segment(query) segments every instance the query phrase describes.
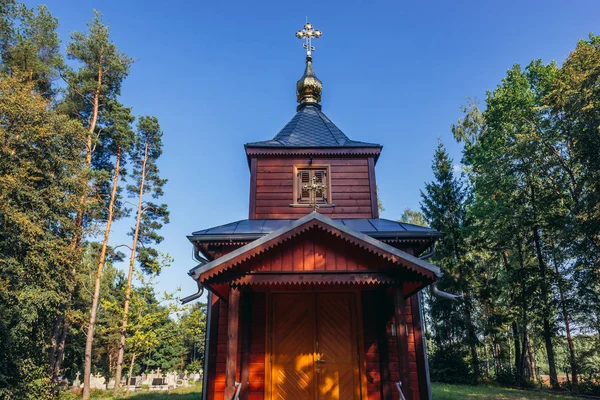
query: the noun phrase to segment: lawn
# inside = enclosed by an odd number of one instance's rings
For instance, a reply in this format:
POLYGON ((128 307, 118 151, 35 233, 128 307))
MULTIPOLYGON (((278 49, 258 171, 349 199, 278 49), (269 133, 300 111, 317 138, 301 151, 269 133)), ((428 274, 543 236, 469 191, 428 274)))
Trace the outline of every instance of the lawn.
POLYGON ((517 400, 540 399, 559 400, 574 399, 574 397, 557 395, 544 392, 527 391, 489 386, 473 386, 453 385, 434 383, 432 385, 432 396, 433 400, 490 400, 494 399, 507 400, 517 400))
MULTIPOLYGON (((526 391, 488 386, 473 386, 453 385, 432 383, 432 400, 526 400, 530 399, 567 400, 565 399, 573 400, 575 397, 563 396, 546 393, 531 391, 526 391)), ((199 385, 193 387, 185 388, 181 388, 167 392, 149 392, 145 391, 132 393, 129 397, 134 400, 197 400, 201 398, 201 388, 199 385)), ((92 391, 92 399, 97 400, 109 400, 114 399, 110 391, 92 391)), ((60 400, 73 400, 80 399, 80 395, 76 395, 69 392, 65 392, 60 395, 60 400)))
MULTIPOLYGON (((129 398, 136 400, 197 400, 201 399, 201 385, 196 385, 196 386, 185 388, 180 388, 166 392, 150 392, 146 391, 136 392, 131 392, 129 398)), ((115 399, 110 391, 92 390, 91 399, 96 400, 110 400, 115 399)), ((59 398, 61 400, 79 400, 82 395, 69 392, 63 392, 59 398)), ((123 399, 126 397, 122 396, 117 399, 123 399)))

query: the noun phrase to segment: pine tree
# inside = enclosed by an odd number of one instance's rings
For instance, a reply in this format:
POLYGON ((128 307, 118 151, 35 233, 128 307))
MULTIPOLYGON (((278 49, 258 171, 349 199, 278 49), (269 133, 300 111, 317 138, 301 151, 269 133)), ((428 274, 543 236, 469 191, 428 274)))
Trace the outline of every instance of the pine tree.
POLYGON ((84 397, 86 392, 86 378, 91 374, 92 354, 96 316, 100 299, 101 280, 107 254, 112 223, 118 216, 119 212, 118 196, 119 190, 119 181, 124 165, 125 157, 133 142, 133 132, 130 126, 134 119, 131 115, 131 110, 124 107, 116 101, 111 101, 106 112, 107 123, 104 143, 107 147, 104 152, 99 153, 104 155, 111 154, 114 161, 112 168, 112 182, 110 186, 110 197, 108 201, 104 236, 100 248, 94 283, 94 289, 86 338, 84 373, 84 397))
POLYGON ((63 58, 59 50, 60 42, 57 32, 58 21, 50 12, 47 7, 42 5, 37 7, 37 12, 20 3, 9 1, 0 5, 0 49, 2 68, 7 73, 18 73, 22 79, 34 82, 36 91, 47 99, 52 100, 56 92, 52 85, 53 81, 57 78, 59 69, 63 67, 63 58))
POLYGON ((133 174, 134 184, 128 186, 128 190, 133 196, 137 196, 136 222, 132 232, 133 244, 132 242, 127 286, 124 306, 120 345, 115 377, 115 394, 119 389, 125 348, 130 297, 132 280, 136 257, 143 271, 156 274, 160 273, 161 261, 158 251, 150 245, 159 243, 164 239, 157 232, 168 219, 169 215, 166 204, 158 205, 144 199, 148 195, 156 199, 163 195, 163 187, 167 180, 160 178, 157 161, 162 153, 162 132, 156 117, 146 117, 139 118, 137 137, 131 153, 131 158, 134 165, 133 174))
MULTIPOLYGON (((71 41, 67 47, 67 56, 78 64, 77 70, 64 68, 62 75, 68 86, 65 98, 61 103, 59 109, 66 114, 80 121, 87 128, 87 133, 83 153, 84 176, 81 180, 79 205, 75 218, 77 226, 84 228, 98 216, 93 213, 102 207, 106 200, 102 195, 95 192, 94 188, 102 187, 103 172, 95 170, 92 164, 96 147, 102 144, 104 137, 98 123, 102 119, 110 100, 117 100, 122 82, 127 75, 132 61, 129 57, 118 51, 116 45, 110 41, 108 27, 102 23, 101 15, 96 11, 94 20, 88 24, 89 33, 76 32, 72 34, 71 41)), ((73 294, 72 290, 64 307, 63 317, 57 323, 62 328, 54 341, 60 351, 64 351, 69 322, 66 317, 70 312, 73 294)), ((89 398, 89 389, 91 353, 86 351, 85 363, 88 374, 84 373, 84 398, 89 398)), ((73 238, 73 252, 81 252, 82 234, 73 238)), ((56 357, 55 364, 51 367, 55 372, 60 370, 61 357, 56 357)), ((72 280, 76 281, 78 269, 72 268, 72 280)))
MULTIPOLYGON (((434 173, 435 181, 425 185, 425 191, 421 193, 422 200, 421 209, 430 226, 446 235, 438 242, 436 258, 443 269, 448 272, 440 283, 446 288, 459 291, 464 294, 463 310, 459 311, 454 305, 442 300, 435 300, 432 306, 432 313, 439 311, 456 324, 449 333, 443 333, 446 337, 460 335, 459 328, 463 326, 466 334, 464 340, 470 349, 473 378, 476 383, 480 376, 477 348, 478 342, 474 320, 474 308, 471 285, 473 273, 472 260, 468 258, 467 228, 469 224, 467 217, 467 206, 468 194, 460 180, 454 177, 452 161, 441 142, 439 142, 435 154, 432 168, 434 173)), ((438 335, 438 342, 447 340, 438 335)), ((434 320, 441 316, 433 316, 434 320)))

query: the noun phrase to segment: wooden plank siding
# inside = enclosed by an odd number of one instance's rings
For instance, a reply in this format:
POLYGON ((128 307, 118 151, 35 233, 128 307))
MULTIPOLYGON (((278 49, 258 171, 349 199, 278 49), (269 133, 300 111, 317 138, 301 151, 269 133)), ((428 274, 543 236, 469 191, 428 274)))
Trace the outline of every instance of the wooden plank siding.
MULTIPOLYGON (((378 289, 364 289, 361 296, 363 312, 362 317, 363 332, 361 353, 365 361, 367 400, 377 400, 400 399, 394 383, 400 380, 401 363, 399 359, 397 337, 392 335, 392 327, 395 323, 393 291, 382 287, 378 289), (387 352, 382 356, 381 351, 387 352)), ((379 265, 373 264, 373 259, 360 250, 350 248, 341 240, 323 240, 324 231, 308 231, 293 241, 269 252, 269 257, 254 260, 261 263, 261 272, 278 271, 286 273, 308 271, 361 271, 377 269, 379 265)), ((248 351, 247 391, 247 400, 265 400, 266 372, 267 308, 267 286, 250 286, 252 291, 249 351, 242 347, 242 338, 238 339, 236 376, 241 378, 242 352, 248 351)), ((229 346, 228 339, 229 304, 227 300, 213 296, 210 352, 209 366, 208 399, 225 399, 227 354, 229 346)), ((407 325, 408 366, 413 399, 427 399, 424 359, 425 355, 422 346, 422 328, 418 313, 417 295, 406 299, 404 312, 407 325)), ((239 304, 244 308, 248 304, 239 304)))
POLYGON ((345 158, 314 158, 311 165, 307 157, 298 158, 291 157, 287 158, 252 158, 250 198, 250 208, 249 215, 251 219, 297 219, 313 210, 309 207, 290 207, 294 202, 294 167, 308 167, 312 165, 328 165, 331 182, 331 201, 336 207, 321 207, 318 212, 333 218, 372 218, 377 207, 376 192, 374 192, 374 168, 367 157, 345 158))
POLYGON ((368 400, 382 400, 381 389, 380 346, 377 333, 377 310, 381 308, 377 303, 377 299, 375 291, 365 291, 362 295, 364 344, 364 358, 366 361, 367 395, 368 400))
POLYGON ((212 393, 209 390, 209 399, 219 400, 223 400, 224 398, 226 375, 226 361, 227 343, 228 337, 227 333, 228 317, 228 303, 220 298, 218 301, 219 308, 217 330, 216 352, 210 355, 215 358, 216 364, 214 378, 214 382, 210 388, 212 393))
MULTIPOLYGON (((412 309, 411 305, 412 297, 405 300, 405 313, 408 330, 408 360, 410 375, 410 379, 412 394, 414 400, 420 399, 419 384, 419 377, 417 367, 417 358, 413 322, 412 309)), ((397 343, 397 337, 392 335, 391 325, 395 323, 395 318, 393 314, 393 308, 389 308, 389 322, 386 327, 388 342, 388 351, 390 375, 392 390, 392 400, 400 400, 399 394, 394 384, 400 380, 400 362, 397 343)), ((393 305, 392 293, 388 291, 387 301, 393 305)), ((412 399, 407 396, 407 400, 412 399)))
MULTIPOLYGON (((333 238, 326 233, 318 230, 310 230, 303 233, 296 239, 271 250, 268 257, 258 257, 248 263, 247 268, 255 273, 276 272, 295 272, 338 271, 343 272, 352 271, 363 272, 390 268, 385 260, 374 260, 364 249, 349 247, 341 238, 333 238)), ((292 275, 289 282, 293 282, 292 275)))

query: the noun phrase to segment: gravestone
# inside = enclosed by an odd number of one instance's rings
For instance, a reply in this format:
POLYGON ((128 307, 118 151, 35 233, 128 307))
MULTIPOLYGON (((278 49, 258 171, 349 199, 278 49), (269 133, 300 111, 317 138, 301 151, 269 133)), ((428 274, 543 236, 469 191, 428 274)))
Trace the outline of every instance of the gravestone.
POLYGON ((166 384, 167 384, 169 389, 171 389, 176 388, 177 384, 177 374, 174 372, 167 374, 167 380, 166 384))
POLYGON ((159 377, 161 378, 153 378, 151 384, 149 388, 149 391, 159 391, 168 390, 168 385, 166 385, 165 378, 159 377))
POLYGON ((105 390, 106 388, 105 382, 105 378, 99 374, 95 375, 94 377, 94 375, 90 376, 90 388, 93 389, 98 389, 105 390))
POLYGON ((80 388, 81 383, 79 378, 80 376, 80 374, 79 370, 76 374, 75 381, 74 379, 72 387, 75 388, 80 388))

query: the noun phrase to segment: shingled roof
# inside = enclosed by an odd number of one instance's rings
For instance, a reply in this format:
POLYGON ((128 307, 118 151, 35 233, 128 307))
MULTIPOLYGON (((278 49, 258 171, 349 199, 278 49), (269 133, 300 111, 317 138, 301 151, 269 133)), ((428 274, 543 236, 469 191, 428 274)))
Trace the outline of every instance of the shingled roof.
POLYGON ((275 148, 293 147, 291 148, 334 148, 338 147, 347 148, 358 148, 371 147, 382 148, 379 144, 356 141, 350 139, 322 112, 320 104, 314 104, 308 103, 300 106, 296 114, 272 140, 248 143, 244 146, 247 148, 264 147, 275 148))

